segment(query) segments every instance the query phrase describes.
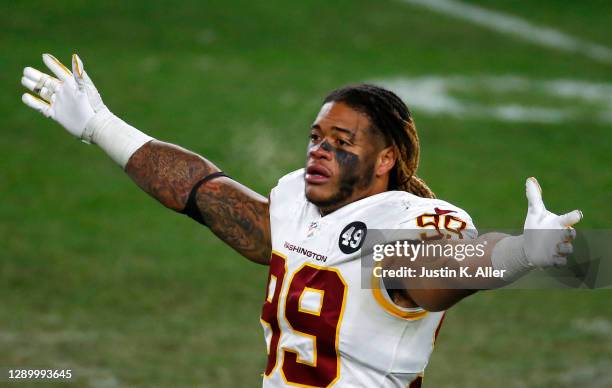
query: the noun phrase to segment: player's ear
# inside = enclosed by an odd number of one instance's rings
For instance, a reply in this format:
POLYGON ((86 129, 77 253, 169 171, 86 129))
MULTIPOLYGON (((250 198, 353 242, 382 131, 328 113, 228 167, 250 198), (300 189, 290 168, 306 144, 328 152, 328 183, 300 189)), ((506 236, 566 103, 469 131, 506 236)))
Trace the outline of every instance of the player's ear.
POLYGON ((376 175, 381 176, 387 174, 394 166, 396 162, 397 156, 397 151, 396 146, 392 145, 381 150, 378 155, 376 169, 376 175))

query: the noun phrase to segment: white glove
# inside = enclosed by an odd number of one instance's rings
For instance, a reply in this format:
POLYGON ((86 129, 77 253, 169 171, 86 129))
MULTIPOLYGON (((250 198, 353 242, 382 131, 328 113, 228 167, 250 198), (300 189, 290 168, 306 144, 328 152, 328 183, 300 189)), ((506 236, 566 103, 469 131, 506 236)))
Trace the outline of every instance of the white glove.
POLYGON ((25 68, 21 82, 23 86, 38 94, 41 98, 28 93, 23 94, 22 99, 25 104, 58 122, 73 135, 87 143, 94 143, 98 145, 116 162, 121 166, 125 167, 131 156, 143 145, 153 139, 112 114, 103 103, 99 93, 88 75, 84 70, 83 64, 77 54, 72 55, 72 72, 50 54, 43 54, 43 60, 47 67, 59 78, 55 78, 30 67, 25 68))
POLYGON ((90 141, 83 136, 86 125, 96 112, 105 108, 98 93, 90 79, 83 70, 83 66, 81 61, 75 53, 72 57, 72 72, 50 54, 43 54, 43 62, 57 77, 57 79, 30 67, 25 68, 21 82, 23 86, 38 94, 40 98, 28 93, 23 94, 22 101, 28 106, 38 111, 56 121, 70 133, 78 138, 90 141))
POLYGON ((528 211, 524 226, 524 250, 527 260, 533 265, 540 268, 545 267, 565 265, 567 261, 566 257, 573 252, 572 241, 575 237, 575 230, 571 227, 582 219, 582 214, 579 209, 559 216, 547 210, 543 202, 541 189, 536 179, 532 177, 526 180, 526 194, 528 202, 528 211))
POLYGON ((559 216, 547 210, 544 205, 542 198, 541 189, 536 179, 532 177, 526 180, 526 194, 528 202, 528 211, 524 226, 523 235, 506 237, 496 243, 491 256, 491 264, 494 269, 503 270, 503 280, 510 282, 517 279, 534 267, 542 268, 565 265, 567 261, 566 257, 573 252, 572 242, 576 235, 575 231, 571 226, 581 220, 583 214, 578 210, 559 216))
POLYGON ((73 73, 77 83, 86 93, 88 97, 90 103, 96 113, 107 109, 103 102, 99 93, 86 71, 85 71, 83 63, 80 58, 77 54, 73 54, 72 59, 72 65, 73 73))

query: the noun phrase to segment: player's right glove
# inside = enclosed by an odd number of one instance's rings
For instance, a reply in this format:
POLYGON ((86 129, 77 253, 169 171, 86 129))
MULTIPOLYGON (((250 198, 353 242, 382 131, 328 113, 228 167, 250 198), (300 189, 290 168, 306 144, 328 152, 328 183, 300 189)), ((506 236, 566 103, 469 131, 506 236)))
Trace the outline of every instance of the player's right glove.
POLYGON ((541 189, 536 179, 532 177, 526 180, 526 194, 528 202, 528 211, 524 226, 523 235, 506 237, 498 242, 494 248, 491 258, 493 269, 505 270, 504 280, 513 281, 531 269, 565 265, 567 261, 567 256, 573 252, 572 242, 576 235, 575 229, 571 227, 582 219, 582 214, 578 209, 560 216, 547 210, 543 202, 541 189))
POLYGON ((94 115, 98 111, 104 107, 99 96, 91 80, 87 77, 88 82, 85 81, 82 63, 75 53, 72 57, 72 72, 50 54, 43 54, 43 61, 47 66, 58 78, 55 78, 30 67, 25 68, 21 82, 23 86, 38 94, 39 98, 29 93, 23 94, 22 99, 25 104, 62 125, 69 133, 88 142, 91 140, 83 137, 86 124, 94 115), (93 104, 89 96, 96 95, 93 99, 97 101, 93 104), (98 107, 97 111, 94 106, 98 107))
POLYGON ((36 93, 38 97, 28 93, 23 94, 22 99, 25 104, 62 125, 68 132, 87 143, 94 143, 99 145, 111 158, 124 168, 132 154, 145 143, 153 139, 115 116, 106 108, 95 86, 84 69, 83 63, 76 53, 72 57, 72 71, 69 70, 51 54, 43 54, 43 61, 57 78, 48 75, 30 67, 26 67, 21 81, 23 86, 36 93))

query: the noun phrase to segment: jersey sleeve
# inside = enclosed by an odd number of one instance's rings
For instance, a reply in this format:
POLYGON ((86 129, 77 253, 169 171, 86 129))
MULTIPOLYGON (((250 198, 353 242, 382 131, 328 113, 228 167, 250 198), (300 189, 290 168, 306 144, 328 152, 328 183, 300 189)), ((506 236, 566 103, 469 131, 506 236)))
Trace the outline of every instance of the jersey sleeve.
POLYGON ((280 178, 276 186, 271 190, 269 198, 270 200, 270 213, 277 212, 283 208, 285 214, 287 210, 287 206, 291 203, 299 200, 304 197, 304 184, 303 179, 304 169, 299 169, 288 174, 280 178))
POLYGON ((305 196, 304 192, 305 186, 303 177, 304 173, 304 169, 299 169, 288 174, 279 179, 278 183, 271 191, 269 196, 270 206, 270 223, 273 238, 276 235, 275 230, 281 230, 289 215, 293 214, 302 206, 305 201, 305 196))
POLYGON ((422 199, 409 210, 400 224, 401 229, 413 229, 418 232, 421 239, 473 239, 478 236, 478 232, 469 214, 464 210, 454 205, 442 200, 434 199, 422 199))
MULTIPOLYGON (((421 240, 457 239, 475 239, 478 235, 477 229, 468 213, 462 209, 443 200, 413 197, 409 200, 403 202, 404 208, 397 228, 409 232, 409 235, 421 240)), ((395 303, 389 295, 393 288, 389 289, 382 278, 373 284, 373 293, 378 303, 390 313, 398 317, 411 320, 419 320, 427 314, 422 307, 408 308, 402 307, 395 303)))

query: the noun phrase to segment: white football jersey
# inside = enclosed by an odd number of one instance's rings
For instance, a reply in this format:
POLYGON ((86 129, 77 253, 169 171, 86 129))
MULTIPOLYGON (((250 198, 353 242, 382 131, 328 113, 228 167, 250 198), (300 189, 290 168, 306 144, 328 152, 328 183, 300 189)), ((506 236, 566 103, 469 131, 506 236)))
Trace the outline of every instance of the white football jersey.
POLYGON ((397 387, 418 386, 432 350, 444 312, 428 312, 420 308, 403 308, 393 303, 383 285, 374 279, 372 288, 362 286, 360 243, 369 229, 413 229, 433 227, 447 231, 449 223, 457 223, 469 234, 463 238, 475 238, 475 229, 468 213, 444 201, 421 198, 403 191, 388 191, 359 200, 321 217, 317 207, 305 198, 304 170, 300 169, 281 178, 270 194, 270 216, 273 250, 261 319, 268 351, 268 362, 263 379, 263 387, 301 386, 306 387, 397 387))

